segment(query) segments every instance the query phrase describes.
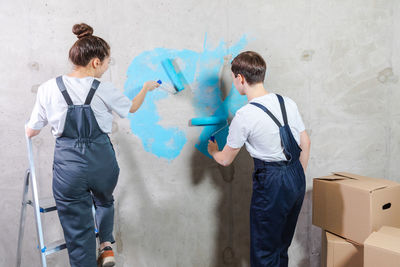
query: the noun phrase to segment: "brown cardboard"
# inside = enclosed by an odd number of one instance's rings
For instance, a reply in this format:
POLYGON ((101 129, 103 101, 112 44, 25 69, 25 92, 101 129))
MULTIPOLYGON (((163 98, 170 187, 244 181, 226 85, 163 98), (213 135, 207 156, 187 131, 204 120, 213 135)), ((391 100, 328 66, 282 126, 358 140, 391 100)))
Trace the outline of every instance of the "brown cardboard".
POLYGON ((379 266, 386 267, 396 267, 400 266, 400 229, 391 227, 384 226, 377 232, 372 233, 365 241, 365 248, 364 255, 365 267, 375 267, 379 266))
POLYGON ((341 172, 328 176, 313 179, 313 209, 312 220, 313 224, 335 234, 363 245, 365 240, 373 231, 377 231, 383 225, 391 226, 400 228, 400 184, 389 180, 367 177, 354 174, 341 172))
POLYGON ((362 246, 351 243, 340 237, 325 231, 323 231, 322 236, 321 259, 321 267, 363 267, 363 248, 362 246))

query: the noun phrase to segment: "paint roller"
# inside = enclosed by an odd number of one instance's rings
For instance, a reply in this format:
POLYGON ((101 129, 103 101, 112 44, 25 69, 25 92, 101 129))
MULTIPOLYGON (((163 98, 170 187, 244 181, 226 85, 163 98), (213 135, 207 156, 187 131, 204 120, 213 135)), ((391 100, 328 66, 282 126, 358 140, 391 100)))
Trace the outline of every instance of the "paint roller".
POLYGON ((210 139, 213 143, 215 140, 215 135, 217 134, 229 125, 228 122, 228 120, 224 117, 212 116, 210 117, 204 117, 192 118, 189 122, 189 126, 214 126, 224 124, 223 126, 216 131, 211 134, 210 139))
POLYGON ((185 89, 184 84, 185 78, 184 80, 183 74, 179 71, 175 67, 171 59, 166 59, 161 62, 161 63, 164 69, 172 83, 174 88, 171 91, 167 86, 163 84, 161 80, 156 81, 160 84, 160 88, 172 94, 175 94, 185 89))

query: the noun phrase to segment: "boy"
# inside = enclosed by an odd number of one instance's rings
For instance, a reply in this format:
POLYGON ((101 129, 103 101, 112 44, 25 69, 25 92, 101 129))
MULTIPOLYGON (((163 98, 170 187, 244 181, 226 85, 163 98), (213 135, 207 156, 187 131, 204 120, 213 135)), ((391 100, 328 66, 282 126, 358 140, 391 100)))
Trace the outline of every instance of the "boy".
POLYGON ((266 64, 262 57, 256 52, 249 51, 239 54, 232 62, 231 67, 234 85, 240 94, 247 96, 249 103, 237 111, 230 126, 226 144, 222 151, 219 151, 217 143, 209 141, 208 152, 218 163, 224 166, 231 164, 242 146, 246 143, 246 148, 254 160, 253 189, 250 211, 251 245, 250 259, 252 267, 266 267, 288 266, 288 256, 287 252, 292 240, 305 192, 305 172, 309 158, 310 142, 296 104, 291 99, 268 92, 263 86, 266 70, 266 64))

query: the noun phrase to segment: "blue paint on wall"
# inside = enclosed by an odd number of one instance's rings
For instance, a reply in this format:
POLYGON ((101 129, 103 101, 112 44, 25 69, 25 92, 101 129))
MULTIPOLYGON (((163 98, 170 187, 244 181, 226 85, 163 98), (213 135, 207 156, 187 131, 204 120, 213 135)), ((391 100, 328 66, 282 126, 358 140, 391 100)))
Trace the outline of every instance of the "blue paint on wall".
MULTIPOLYGON (((237 43, 228 48, 225 42, 221 42, 215 49, 208 47, 206 35, 204 43, 204 48, 202 52, 198 52, 190 50, 179 50, 160 48, 144 52, 134 58, 127 71, 127 78, 124 88, 125 93, 131 100, 140 91, 144 81, 161 79, 164 83, 170 81, 163 68, 161 62, 166 59, 179 59, 179 74, 185 78, 185 83, 193 89, 193 99, 196 115, 200 116, 233 116, 238 109, 247 102, 246 98, 239 95, 233 86, 228 96, 222 102, 219 84, 219 74, 224 62, 224 56, 231 53, 234 58, 247 44, 246 37, 242 37, 237 43)), ((155 102, 168 97, 168 93, 161 90, 155 90, 147 95, 143 104, 137 112, 129 116, 132 132, 141 139, 145 150, 158 156, 170 160, 176 158, 180 153, 187 140, 184 132, 176 127, 163 127, 157 123, 161 120, 157 110, 155 102)), ((208 156, 207 145, 210 135, 225 124, 204 127, 196 147, 199 151, 208 156)), ((228 132, 228 126, 223 131, 219 132, 216 138, 221 148, 225 145, 228 132)))

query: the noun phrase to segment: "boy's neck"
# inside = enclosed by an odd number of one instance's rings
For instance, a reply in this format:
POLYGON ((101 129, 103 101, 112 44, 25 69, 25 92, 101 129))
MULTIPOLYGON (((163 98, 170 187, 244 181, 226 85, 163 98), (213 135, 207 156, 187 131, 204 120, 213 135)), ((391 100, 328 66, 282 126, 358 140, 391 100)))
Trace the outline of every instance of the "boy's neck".
POLYGON ((249 102, 255 98, 263 96, 269 93, 265 88, 264 89, 263 83, 258 83, 247 87, 245 90, 245 92, 249 102))

